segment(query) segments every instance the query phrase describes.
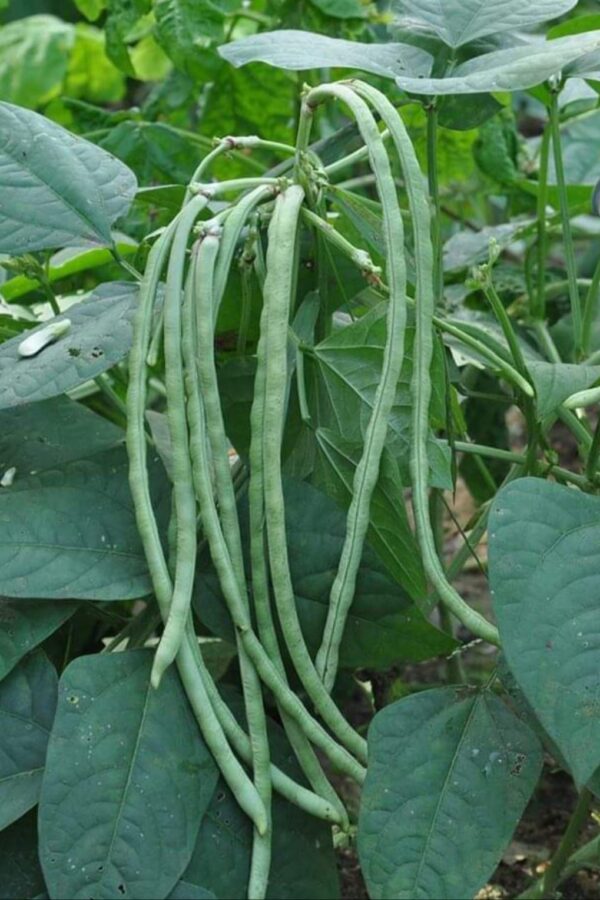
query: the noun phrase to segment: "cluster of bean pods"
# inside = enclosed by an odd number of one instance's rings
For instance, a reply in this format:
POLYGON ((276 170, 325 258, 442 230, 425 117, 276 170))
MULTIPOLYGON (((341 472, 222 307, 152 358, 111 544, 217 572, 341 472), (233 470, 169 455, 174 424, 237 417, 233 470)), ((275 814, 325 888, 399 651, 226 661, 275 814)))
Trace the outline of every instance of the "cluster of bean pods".
POLYGON ((495 641, 494 629, 465 603, 447 582, 437 556, 428 511, 428 439, 433 317, 432 260, 428 195, 415 153, 400 116, 385 96, 365 83, 352 80, 305 90, 296 147, 250 138, 225 138, 202 162, 189 186, 182 209, 153 243, 141 287, 130 365, 127 437, 131 486, 139 528, 164 628, 155 656, 152 680, 157 687, 166 669, 175 662, 203 737, 238 802, 255 825, 248 897, 266 896, 271 852, 271 790, 310 813, 347 831, 349 817, 320 760, 326 758, 334 769, 361 784, 367 761, 366 741, 347 721, 332 696, 344 628, 353 599, 376 482, 403 359, 407 306, 404 226, 390 159, 393 153, 402 170, 411 207, 417 265, 416 336, 412 393, 414 410, 412 468, 416 528, 426 570, 438 597, 478 636, 495 641), (355 475, 344 543, 332 590, 321 646, 314 660, 307 649, 296 608, 288 558, 281 467, 281 448, 287 405, 289 327, 295 304, 299 236, 303 221, 340 247, 369 276, 376 272, 368 254, 349 245, 315 210, 306 160, 313 156, 309 144, 314 111, 325 101, 340 102, 356 121, 373 174, 383 214, 388 301, 387 334, 382 370, 355 475), (257 275, 262 286, 262 308, 252 409, 248 489, 251 545, 249 573, 245 570, 234 479, 219 393, 214 349, 215 327, 230 269, 260 211, 269 221, 264 260, 262 236, 255 237, 257 275), (247 724, 243 729, 226 704, 202 656, 190 610, 200 538, 206 541, 235 630, 247 724), (171 440, 172 514, 168 549, 164 548, 152 504, 147 471, 148 444, 145 427, 149 354, 155 354, 158 340, 164 348, 168 422, 171 440), (205 176, 213 160, 227 148, 256 146, 288 152, 296 158, 289 177, 208 181, 205 176), (271 763, 263 691, 271 694, 308 786, 296 782, 271 763), (281 635, 307 702, 291 686, 284 666, 281 635), (211 219, 210 210, 215 198, 226 201, 211 219), (391 136, 390 154, 384 140, 391 136))

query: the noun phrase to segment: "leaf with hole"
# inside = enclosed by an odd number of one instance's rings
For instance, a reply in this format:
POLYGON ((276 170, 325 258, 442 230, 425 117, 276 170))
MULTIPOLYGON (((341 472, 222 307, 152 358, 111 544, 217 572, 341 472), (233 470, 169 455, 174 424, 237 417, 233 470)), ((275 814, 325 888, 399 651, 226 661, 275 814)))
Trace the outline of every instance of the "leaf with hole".
POLYGON ((0 684, 0 829, 4 828, 21 817, 37 803, 41 787, 47 747, 56 707, 57 689, 57 678, 56 671, 43 652, 37 651, 18 665, 0 684))
POLYGON ((488 690, 478 691, 462 687, 445 687, 420 692, 387 706, 374 717, 369 730, 369 767, 363 792, 359 823, 358 850, 371 900, 447 900, 474 896, 492 874, 508 844, 536 784, 542 765, 542 749, 534 733, 488 690))
POLYGON ((202 740, 177 674, 170 668, 157 691, 150 686, 151 653, 143 650, 78 658, 67 667, 60 680, 58 709, 49 746, 40 805, 40 857, 51 897, 118 896, 161 900, 173 889, 190 860, 199 827, 217 782, 217 767, 202 740))
MULTIPOLYGON (((24 336, 15 337, 0 346, 0 409, 49 398, 66 392, 101 374, 122 360, 128 354, 132 337, 132 323, 138 296, 137 286, 128 282, 111 282, 98 287, 82 301, 70 307, 67 312, 50 321, 58 323, 68 319, 71 324, 65 334, 33 356, 24 359, 18 350, 24 336)), ((35 334, 47 327, 48 321, 29 331, 27 336, 35 334)))

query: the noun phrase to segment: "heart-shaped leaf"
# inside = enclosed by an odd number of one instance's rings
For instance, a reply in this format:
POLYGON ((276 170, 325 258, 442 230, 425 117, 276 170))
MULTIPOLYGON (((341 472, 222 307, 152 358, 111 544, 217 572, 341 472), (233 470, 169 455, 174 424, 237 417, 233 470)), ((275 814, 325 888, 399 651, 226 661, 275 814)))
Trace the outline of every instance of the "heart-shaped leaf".
POLYGON ((41 786, 48 742, 56 707, 58 675, 44 653, 38 651, 20 664, 0 684, 0 829, 4 828, 22 816, 37 803, 41 786))
MULTIPOLYGON (((19 354, 19 347, 25 336, 20 335, 0 345, 0 408, 10 407, 59 395, 95 377, 113 366, 128 354, 132 337, 132 322, 137 300, 137 286, 127 282, 113 282, 99 286, 85 299, 51 321, 57 323, 69 318, 71 325, 65 334, 33 356, 24 358, 19 354)), ((32 335, 48 326, 46 322, 26 334, 32 335)))
POLYGON ((528 369, 536 391, 536 409, 540 418, 545 418, 556 412, 558 408, 570 395, 588 388, 595 384, 600 378, 600 366, 591 366, 539 361, 528 363, 528 369))
POLYGON ((544 728, 560 749, 578 783, 583 786, 591 779, 600 764, 600 723, 597 699, 600 693, 600 631, 597 624, 600 608, 600 499, 543 480, 528 478, 517 480, 501 490, 495 500, 489 523, 489 558, 491 586, 502 644, 509 667, 544 728))
POLYGON ((403 72, 426 75, 431 71, 432 58, 424 51, 403 43, 369 44, 330 37, 305 31, 283 29, 276 31, 252 35, 220 47, 219 52, 222 57, 237 67, 256 61, 267 63, 278 68, 297 70, 305 70, 317 68, 348 68, 367 72, 392 79, 403 72))
POLYGON ((17 255, 43 249, 81 245, 82 240, 93 245, 112 246, 111 225, 128 211, 137 187, 135 176, 124 164, 97 146, 74 135, 37 113, 0 101, 0 186, 2 193, 2 204, 0 208, 0 252, 17 255))
POLYGON ((152 653, 142 650, 77 658, 63 673, 59 687, 59 703, 49 746, 40 805, 40 857, 51 897, 137 897, 160 900, 168 895, 190 860, 201 821, 217 783, 217 768, 202 739, 176 672, 170 668, 157 691, 150 684, 152 653))
POLYGON ((408 19, 411 25, 419 24, 427 26, 447 45, 455 49, 479 38, 504 32, 518 32, 538 23, 561 16, 577 4, 577 0, 533 0, 526 4, 518 0, 442 0, 393 0, 391 11, 403 20, 408 19))
POLYGON ((358 841, 361 862, 371 900, 450 900, 473 897, 491 875, 508 843, 535 786, 542 767, 542 750, 534 733, 491 692, 449 687, 420 692, 386 707, 375 716, 369 728, 369 768, 362 795, 358 841))

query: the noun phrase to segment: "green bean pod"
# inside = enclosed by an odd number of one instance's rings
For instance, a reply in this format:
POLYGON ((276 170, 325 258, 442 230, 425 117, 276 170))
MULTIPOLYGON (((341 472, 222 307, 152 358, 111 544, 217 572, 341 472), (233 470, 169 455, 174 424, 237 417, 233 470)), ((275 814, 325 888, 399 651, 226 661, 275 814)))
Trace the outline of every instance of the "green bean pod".
POLYGON ((354 598, 357 576, 369 524, 371 500, 379 475, 380 465, 404 354, 404 338, 406 323, 406 271, 403 222, 393 175, 385 146, 376 122, 367 105, 351 88, 341 85, 322 85, 309 93, 304 102, 309 108, 330 97, 340 100, 350 108, 369 153, 370 165, 375 176, 378 194, 382 205, 386 262, 389 291, 386 340, 383 357, 381 377, 377 387, 371 415, 365 432, 363 451, 355 471, 352 498, 347 515, 346 535, 337 572, 331 590, 328 612, 321 645, 316 660, 316 667, 327 691, 331 691, 337 674, 340 646, 348 614, 354 598))
POLYGON ((428 498, 429 478, 428 442, 429 436, 429 410, 432 390, 430 369, 433 355, 433 324, 434 310, 433 271, 433 251, 431 237, 431 213, 423 176, 410 138, 400 117, 390 102, 382 94, 363 82, 353 82, 356 90, 373 105, 390 131, 402 166, 412 214, 417 274, 416 319, 416 330, 411 389, 413 404, 413 426, 411 467, 416 528, 425 570, 442 603, 475 635, 494 644, 499 644, 498 630, 482 616, 468 605, 448 581, 436 550, 434 536, 430 519, 428 498))

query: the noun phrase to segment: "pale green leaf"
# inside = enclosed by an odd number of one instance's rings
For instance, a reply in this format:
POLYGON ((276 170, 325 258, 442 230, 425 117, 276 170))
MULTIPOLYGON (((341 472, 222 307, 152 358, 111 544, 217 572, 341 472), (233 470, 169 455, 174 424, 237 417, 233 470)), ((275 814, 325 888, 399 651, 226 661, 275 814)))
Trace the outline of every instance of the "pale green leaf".
MULTIPOLYGON (((18 19, 0 28, 0 97, 9 102, 30 107, 36 107, 46 103, 60 92, 67 70, 70 53, 74 43, 75 33, 73 26, 51 15, 37 15, 18 19)), ((3 122, 2 131, 7 126, 3 122)))
POLYGON ((48 742, 56 707, 57 685, 56 671, 43 652, 38 651, 22 662, 0 683, 0 830, 21 817, 38 802, 48 742))
POLYGON ((63 92, 68 97, 81 98, 93 103, 115 103, 123 99, 125 91, 125 77, 106 55, 104 33, 98 29, 83 23, 78 23, 75 28, 75 42, 70 57, 63 92))
POLYGON ((414 694, 383 709, 372 720, 369 731, 369 766, 361 803, 358 844, 362 868, 372 900, 448 900, 473 897, 490 877, 504 852, 534 788, 542 766, 542 751, 535 734, 492 693, 461 687, 445 687, 414 694))
POLYGON ((106 7, 106 0, 74 0, 75 5, 86 18, 91 21, 96 21, 99 17, 106 7))
POLYGON ((591 779, 600 764, 600 723, 597 698, 600 692, 600 632, 597 625, 600 602, 600 499, 547 481, 528 478, 517 480, 500 491, 494 503, 489 525, 490 580, 499 630, 508 665, 542 725, 558 746, 579 785, 584 785, 591 779))
POLYGON ((191 857, 199 827, 217 782, 217 768, 201 737, 177 674, 170 668, 157 691, 149 685, 153 653, 142 650, 82 657, 70 664, 60 680, 58 708, 49 746, 40 804, 40 857, 51 897, 142 897, 155 900, 165 897, 175 885, 191 857))
POLYGON ((2 193, 2 206, 0 210, 0 252, 15 255, 42 249, 81 245, 83 240, 93 245, 112 246, 111 224, 126 213, 134 197, 137 185, 132 172, 119 161, 98 147, 72 134, 36 113, 2 102, 0 106, 0 186, 2 193))
MULTIPOLYGON (((133 316, 137 299, 137 286, 127 282, 114 282, 101 285, 84 300, 73 306, 56 320, 69 319, 71 327, 60 339, 48 345, 35 356, 21 357, 18 350, 24 336, 20 335, 0 345, 0 408, 11 407, 56 396, 76 387, 110 368, 126 356, 131 345, 133 316)), ((46 327, 47 322, 28 332, 28 336, 46 327)))
POLYGON ((393 0, 391 11, 412 26, 416 24, 428 26, 448 47, 456 48, 480 38, 505 32, 517 32, 528 29, 538 23, 561 16, 577 4, 577 0, 533 0, 525 4, 520 0, 393 0))
POLYGON ((561 404, 572 394, 587 389, 600 380, 600 366, 591 366, 539 361, 529 363, 528 368, 536 393, 536 409, 539 417, 543 419, 556 413, 561 404))

